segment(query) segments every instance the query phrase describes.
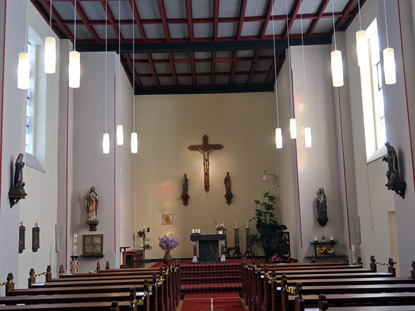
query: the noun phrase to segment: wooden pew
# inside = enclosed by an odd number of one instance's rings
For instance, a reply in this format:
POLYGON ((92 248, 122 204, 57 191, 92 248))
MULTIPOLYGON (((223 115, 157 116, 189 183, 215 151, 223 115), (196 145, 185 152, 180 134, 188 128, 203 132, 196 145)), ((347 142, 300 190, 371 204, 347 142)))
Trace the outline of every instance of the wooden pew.
POLYGON ((328 307, 329 305, 324 295, 320 295, 318 305, 320 310, 323 311, 415 311, 415 305, 392 305, 372 306, 352 306, 332 307, 328 307))
POLYGON ((130 306, 130 303, 122 302, 123 303, 113 302, 86 302, 84 303, 73 303, 51 304, 47 304, 25 305, 18 305, 0 306, 0 310, 12 310, 16 311, 37 310, 54 310, 69 311, 73 310, 80 311, 90 311, 88 310, 97 311, 108 311, 133 310, 137 310, 135 306, 130 306))

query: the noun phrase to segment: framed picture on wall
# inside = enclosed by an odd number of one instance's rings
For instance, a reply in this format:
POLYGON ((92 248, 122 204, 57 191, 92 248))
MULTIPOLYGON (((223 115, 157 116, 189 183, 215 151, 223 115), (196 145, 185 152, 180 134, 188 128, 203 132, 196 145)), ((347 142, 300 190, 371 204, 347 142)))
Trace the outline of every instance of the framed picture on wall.
POLYGON ((83 256, 98 256, 103 255, 103 234, 87 234, 83 235, 83 256))
POLYGON ((36 222, 35 227, 32 228, 32 250, 33 252, 37 252, 40 247, 40 228, 39 228, 37 223, 36 222))
POLYGON ((162 225, 172 225, 173 223, 173 215, 171 214, 162 214, 162 225))

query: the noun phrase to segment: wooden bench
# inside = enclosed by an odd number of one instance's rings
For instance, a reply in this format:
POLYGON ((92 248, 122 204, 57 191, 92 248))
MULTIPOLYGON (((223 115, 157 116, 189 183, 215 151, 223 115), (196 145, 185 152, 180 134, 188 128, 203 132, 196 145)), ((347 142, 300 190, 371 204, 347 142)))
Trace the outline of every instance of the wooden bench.
POLYGON ((318 305, 320 310, 323 311, 415 311, 415 304, 413 305, 397 305, 365 306, 353 306, 331 307, 327 307, 329 306, 325 296, 324 295, 320 295, 318 305))
POLYGON ((16 311, 37 310, 54 310, 69 311, 73 310, 80 311, 90 311, 88 310, 97 311, 109 311, 132 310, 138 310, 135 306, 125 302, 120 303, 116 302, 87 302, 85 303, 73 303, 51 304, 44 304, 28 305, 24 305, 0 306, 0 310, 12 310, 16 311))

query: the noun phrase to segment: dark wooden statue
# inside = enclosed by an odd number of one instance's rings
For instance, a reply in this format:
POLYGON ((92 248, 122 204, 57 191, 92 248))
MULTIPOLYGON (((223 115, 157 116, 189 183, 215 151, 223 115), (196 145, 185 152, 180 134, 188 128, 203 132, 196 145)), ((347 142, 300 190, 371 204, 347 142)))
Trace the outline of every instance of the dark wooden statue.
POLYGON ((231 191, 231 178, 229 174, 229 172, 228 171, 224 179, 224 183, 226 192, 225 197, 227 201, 227 204, 229 205, 233 202, 231 201, 233 196, 233 195, 231 191))
POLYGON ((190 197, 188 194, 188 181, 187 174, 185 173, 183 178, 182 187, 182 193, 181 197, 183 201, 183 203, 186 207, 188 205, 188 201, 190 197))
POLYGON ((25 162, 23 162, 23 153, 20 153, 17 158, 15 164, 14 181, 10 191, 9 192, 9 198, 11 207, 17 203, 20 199, 25 199, 25 198, 27 194, 24 189, 25 184, 23 181, 23 168, 25 164, 25 162))
POLYGON ((318 215, 317 220, 321 226, 325 226, 328 220, 327 211, 327 200, 326 196, 324 192, 324 188, 320 188, 318 191, 317 196, 317 200, 316 198, 317 204, 317 209, 318 215))
POLYGON ((386 142, 385 145, 387 148, 387 155, 384 156, 382 160, 388 163, 388 170, 386 174, 387 178, 388 178, 388 182, 385 186, 390 190, 394 191, 403 198, 405 195, 406 183, 400 178, 398 162, 398 158, 394 147, 389 144, 389 142, 386 142))

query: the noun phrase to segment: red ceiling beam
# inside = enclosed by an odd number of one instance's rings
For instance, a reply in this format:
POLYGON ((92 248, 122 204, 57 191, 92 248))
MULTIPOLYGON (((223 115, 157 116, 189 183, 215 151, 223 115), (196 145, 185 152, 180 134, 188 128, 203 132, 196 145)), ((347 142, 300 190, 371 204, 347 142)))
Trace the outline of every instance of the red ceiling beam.
POLYGON ((214 0, 214 8, 213 12, 214 18, 214 22, 213 29, 214 27, 213 34, 213 40, 216 41, 217 41, 218 37, 218 27, 219 9, 219 0, 214 0))
POLYGON ((162 24, 165 36, 167 42, 170 42, 170 35, 167 23, 167 19, 165 9, 163 0, 157 0, 160 14, 162 20, 162 24))
MULTIPOLYGON (((137 70, 136 72, 135 66, 133 66, 132 60, 130 54, 128 54, 126 55, 127 61, 131 69, 131 71, 132 73, 134 69, 134 75, 137 77, 138 75, 137 70)), ((138 78, 136 78, 136 84, 138 84, 139 88, 143 88, 143 86, 141 82, 138 78)))
MULTIPOLYGON (((72 33, 67 26, 63 24, 63 20, 62 19, 56 10, 52 7, 52 14, 58 25, 61 27, 63 32, 65 33, 69 40, 74 41, 74 37, 72 33)), ((50 3, 45 0, 42 0, 42 2, 46 7, 50 12, 50 3)))
POLYGON ((240 9, 239 22, 237 32, 237 40, 239 40, 241 39, 241 35, 244 21, 245 19, 245 15, 247 3, 247 0, 242 0, 241 6, 240 9))
MULTIPOLYGON (((271 15, 273 7, 275 0, 268 0, 268 5, 267 7, 265 19, 263 23, 260 35, 261 40, 263 40, 265 36, 266 28, 267 30, 268 25, 271 15)), ((284 18, 285 20, 285 17, 284 18)))
POLYGON ((196 79, 195 72, 196 74, 195 61, 194 52, 191 52, 190 55, 191 63, 191 67, 192 79, 193 87, 197 86, 196 85, 196 79))
POLYGON ((259 51, 260 50, 256 50, 254 55, 254 59, 251 64, 251 67, 247 82, 247 84, 248 86, 251 82, 254 72, 255 67, 258 59, 259 51))
POLYGON ((192 18, 193 20, 192 11, 192 1, 190 0, 186 0, 186 12, 187 18, 188 30, 189 38, 191 42, 194 40, 194 36, 193 25, 192 18))
POLYGON ((338 29, 342 24, 344 20, 348 15, 352 8, 355 4, 358 1, 356 0, 349 0, 349 1, 346 6, 342 13, 343 13, 343 16, 339 18, 336 22, 335 26, 336 32, 338 29))
MULTIPOLYGON (((101 40, 92 25, 90 25, 88 18, 85 13, 80 4, 76 6, 76 11, 80 17, 83 23, 87 28, 89 32, 97 44, 98 43, 101 41, 101 40)), ((75 1, 80 2, 76 0, 70 0, 73 5, 75 6, 75 1)))
POLYGON ((144 43, 147 42, 147 38, 143 27, 142 25, 140 16, 137 8, 135 4, 135 0, 129 0, 131 8, 134 10, 134 17, 135 21, 140 33, 142 40, 144 43))
POLYGON ((174 61, 172 55, 172 53, 168 53, 169 57, 169 61, 170 65, 173 78, 175 87, 179 86, 178 85, 175 69, 174 61))
POLYGON ((215 62, 216 52, 212 52, 211 67, 211 86, 214 86, 215 82, 215 62))
POLYGON ((157 88, 160 88, 160 85, 157 74, 154 64, 153 65, 151 54, 149 54, 151 53, 147 54, 147 58, 152 72, 153 77, 157 86, 157 88))
POLYGON ((229 84, 227 85, 231 86, 233 81, 233 77, 235 73, 235 69, 237 60, 237 53, 239 52, 235 51, 233 52, 233 56, 231 70, 229 81, 229 84))
POLYGON ((313 32, 315 29, 323 14, 330 0, 323 0, 320 5, 317 12, 317 19, 314 19, 308 29, 306 35, 306 37, 310 37, 313 32))
MULTIPOLYGON (((122 36, 121 33, 119 37, 118 33, 119 35, 119 29, 116 24, 115 19, 108 4, 105 0, 100 0, 102 6, 105 12, 106 10, 107 12, 107 17, 112 27, 114 32, 119 40, 122 41, 122 36)), ((105 23, 104 24, 105 26, 105 23)))
MULTIPOLYGON (((357 6, 353 12, 352 11, 351 15, 341 28, 338 30, 342 30, 345 31, 350 25, 354 19, 357 15, 359 11, 359 7, 357 6)), ((366 0, 361 0, 360 3, 360 8, 365 4, 366 0)))
POLYGON ((296 18, 302 2, 302 0, 296 0, 294 4, 294 6, 293 10, 290 15, 291 15, 291 17, 288 26, 283 33, 284 33, 284 38, 285 40, 288 36, 288 32, 289 33, 296 18))

